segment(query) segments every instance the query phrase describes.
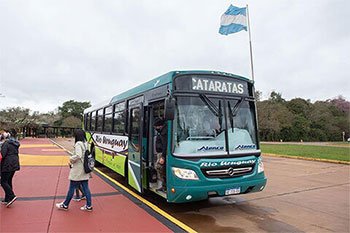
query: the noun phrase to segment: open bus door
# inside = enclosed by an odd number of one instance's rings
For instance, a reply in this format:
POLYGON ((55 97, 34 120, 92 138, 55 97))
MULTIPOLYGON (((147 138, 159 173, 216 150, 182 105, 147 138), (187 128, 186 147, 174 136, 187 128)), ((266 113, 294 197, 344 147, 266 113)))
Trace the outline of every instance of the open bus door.
POLYGON ((129 136, 128 159, 128 184, 137 190, 137 191, 142 192, 142 161, 141 157, 142 145, 142 120, 141 122, 142 116, 142 104, 135 106, 130 106, 129 109, 128 126, 129 124, 129 136))

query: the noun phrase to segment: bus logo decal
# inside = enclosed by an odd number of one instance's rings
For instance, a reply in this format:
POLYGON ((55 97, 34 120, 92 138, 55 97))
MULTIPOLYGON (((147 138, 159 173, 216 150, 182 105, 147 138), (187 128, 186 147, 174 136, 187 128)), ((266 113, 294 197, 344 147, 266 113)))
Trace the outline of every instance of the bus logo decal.
POLYGON ((155 82, 154 87, 156 87, 160 81, 159 79, 155 82))
POLYGON ((233 161, 227 161, 223 160, 218 162, 202 162, 200 165, 200 167, 214 167, 221 166, 219 167, 226 166, 233 166, 250 165, 255 164, 256 161, 252 159, 251 160, 233 161))
POLYGON ((235 147, 235 150, 243 150, 256 149, 256 145, 252 144, 247 144, 249 145, 237 145, 239 146, 235 147))
POLYGON ((203 151, 201 152, 209 151, 224 150, 224 147, 222 146, 203 146, 200 148, 196 150, 199 151, 203 151))

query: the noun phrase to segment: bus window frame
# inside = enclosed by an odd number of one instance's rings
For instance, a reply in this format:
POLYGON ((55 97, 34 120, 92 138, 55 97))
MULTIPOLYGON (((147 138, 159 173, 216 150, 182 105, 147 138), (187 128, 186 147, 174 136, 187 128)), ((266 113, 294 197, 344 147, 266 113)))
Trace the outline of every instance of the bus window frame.
POLYGON ((97 116, 97 112, 96 110, 92 112, 91 113, 91 118, 90 127, 90 131, 91 131, 95 132, 96 130, 97 119, 96 114, 97 116))
POLYGON ((93 112, 88 113, 90 114, 89 127, 90 132, 91 130, 92 126, 91 128, 92 122, 92 118, 93 112))
POLYGON ((91 128, 91 112, 88 113, 89 117, 89 121, 87 123, 86 130, 89 130, 90 132, 91 128))
POLYGON ((113 104, 112 121, 112 126, 110 134, 117 135, 122 135, 122 136, 126 135, 126 127, 125 129, 126 123, 128 118, 126 114, 127 110, 125 101, 121 101, 113 104), (124 126, 122 132, 116 132, 116 121, 115 117, 117 113, 118 114, 120 113, 124 113, 124 117, 123 120, 124 126), (118 107, 119 104, 122 107, 118 107))
POLYGON ((87 126, 89 118, 89 113, 85 113, 87 114, 84 114, 83 121, 83 128, 86 129, 87 129, 87 126))
POLYGON ((96 110, 96 130, 94 131, 102 133, 103 131, 103 120, 104 108, 99 108, 101 109, 96 110), (102 123, 101 121, 102 125, 100 126, 99 126, 99 117, 101 117, 102 123), (102 114, 100 115, 99 113, 102 109, 102 114))
POLYGON ((103 132, 106 133, 111 134, 113 122, 114 105, 109 105, 105 107, 104 106, 103 123, 103 132), (104 128, 106 128, 106 116, 109 116, 109 114, 112 118, 111 127, 109 131, 108 131, 104 128), (110 108, 112 109, 111 112, 107 113, 106 112, 107 108, 108 109, 110 108))

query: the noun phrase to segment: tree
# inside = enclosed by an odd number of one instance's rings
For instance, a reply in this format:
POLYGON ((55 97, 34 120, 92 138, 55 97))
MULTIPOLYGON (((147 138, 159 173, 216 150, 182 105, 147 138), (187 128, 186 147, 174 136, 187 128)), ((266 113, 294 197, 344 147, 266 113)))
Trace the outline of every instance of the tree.
POLYGON ((321 101, 316 101, 312 106, 309 116, 310 122, 311 120, 310 131, 310 140, 313 141, 327 141, 329 137, 328 136, 328 132, 332 131, 331 130, 331 126, 332 122, 329 120, 333 118, 333 115, 329 108, 331 104, 321 101))
POLYGON ((65 102, 64 102, 62 106, 58 108, 59 112, 63 119, 72 116, 78 118, 81 120, 82 120, 83 114, 84 109, 85 109, 91 106, 90 102, 80 102, 72 100, 70 100, 65 102))
POLYGON ((255 93, 255 98, 257 102, 261 101, 262 96, 262 92, 258 90, 256 90, 255 93))
POLYGON ((271 97, 268 101, 257 102, 260 134, 261 140, 277 140, 282 139, 285 141, 340 141, 344 132, 346 138, 349 137, 350 103, 341 97, 325 101, 317 101, 313 104, 310 100, 306 100, 301 98, 296 98, 286 102, 279 93, 271 93, 271 97))
POLYGON ((284 135, 281 134, 283 129, 287 129, 291 127, 291 123, 293 119, 293 114, 281 103, 275 102, 271 100, 265 100, 267 101, 257 102, 259 128, 262 141, 263 140, 287 140, 288 138, 284 135))
POLYGON ((274 91, 273 90, 270 94, 270 98, 268 99, 272 102, 279 103, 284 103, 285 101, 286 100, 282 98, 282 93, 278 93, 274 91))
POLYGON ((81 119, 78 118, 73 116, 70 116, 68 117, 64 119, 63 118, 62 125, 60 126, 74 128, 80 128, 82 125, 82 123, 81 119))
POLYGON ((30 124, 34 124, 37 119, 37 112, 35 112, 31 116, 30 111, 30 109, 23 108, 19 107, 11 107, 13 108, 9 108, 0 111, 0 128, 3 129, 7 129, 14 128, 18 130, 30 124))
POLYGON ((340 95, 336 98, 325 101, 328 102, 332 104, 342 111, 343 112, 349 114, 350 110, 350 102, 346 100, 345 99, 344 97, 340 95))
POLYGON ((311 109, 311 104, 310 102, 305 100, 301 98, 296 98, 287 102, 286 105, 289 110, 295 114, 298 114, 304 116, 302 117, 307 117, 311 109))

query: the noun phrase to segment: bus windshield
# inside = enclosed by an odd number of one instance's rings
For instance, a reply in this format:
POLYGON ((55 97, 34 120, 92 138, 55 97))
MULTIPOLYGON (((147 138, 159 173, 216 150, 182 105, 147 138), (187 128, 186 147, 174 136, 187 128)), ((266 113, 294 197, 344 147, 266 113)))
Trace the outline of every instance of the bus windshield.
POLYGON ((258 147, 257 142, 257 134, 254 114, 255 110, 254 106, 254 102, 242 98, 236 99, 225 99, 217 97, 208 97, 203 94, 196 96, 177 97, 176 114, 174 122, 174 155, 179 156, 215 156, 240 154, 246 152, 256 151, 258 147))

